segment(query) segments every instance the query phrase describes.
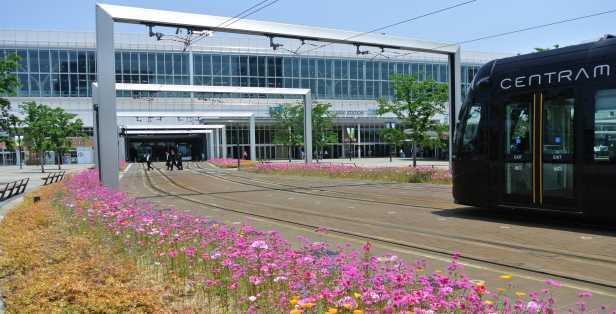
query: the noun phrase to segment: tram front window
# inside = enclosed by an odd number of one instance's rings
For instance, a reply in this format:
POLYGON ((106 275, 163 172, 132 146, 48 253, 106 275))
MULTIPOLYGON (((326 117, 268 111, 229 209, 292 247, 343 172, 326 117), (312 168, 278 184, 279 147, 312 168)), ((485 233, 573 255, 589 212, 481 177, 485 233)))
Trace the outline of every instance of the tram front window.
POLYGON ((513 195, 528 195, 531 191, 531 153, 532 141, 531 118, 530 104, 526 102, 513 102, 506 104, 505 109, 506 116, 505 125, 505 153, 506 157, 505 170, 505 188, 506 194, 513 195))
POLYGON ((598 91, 595 96, 595 125, 594 156, 595 161, 603 161, 616 162, 616 89, 598 91))

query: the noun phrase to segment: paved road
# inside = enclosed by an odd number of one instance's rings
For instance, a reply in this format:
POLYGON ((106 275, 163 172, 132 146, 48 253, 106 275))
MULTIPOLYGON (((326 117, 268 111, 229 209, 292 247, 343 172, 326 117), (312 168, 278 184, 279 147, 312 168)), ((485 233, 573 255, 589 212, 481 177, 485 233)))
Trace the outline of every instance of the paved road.
POLYGON ((212 217, 226 223, 246 222, 260 228, 280 230, 290 241, 300 235, 306 235, 315 240, 331 243, 349 242, 357 247, 370 238, 379 252, 391 252, 408 259, 426 259, 437 269, 444 269, 451 253, 458 251, 463 253, 467 274, 474 278, 485 280, 494 288, 506 285, 497 278, 502 273, 513 274, 515 286, 518 290, 541 289, 546 278, 554 278, 562 282, 562 287, 556 291, 561 307, 566 308, 575 303, 577 290, 588 290, 594 292, 594 304, 606 303, 616 305, 616 232, 610 227, 581 222, 576 218, 520 211, 491 211, 458 206, 452 203, 450 187, 434 185, 378 183, 314 178, 274 176, 208 168, 203 164, 192 164, 191 168, 181 172, 153 171, 146 174, 141 167, 132 167, 121 181, 125 191, 163 206, 177 208, 212 217), (326 234, 314 232, 319 226, 332 230, 326 234))

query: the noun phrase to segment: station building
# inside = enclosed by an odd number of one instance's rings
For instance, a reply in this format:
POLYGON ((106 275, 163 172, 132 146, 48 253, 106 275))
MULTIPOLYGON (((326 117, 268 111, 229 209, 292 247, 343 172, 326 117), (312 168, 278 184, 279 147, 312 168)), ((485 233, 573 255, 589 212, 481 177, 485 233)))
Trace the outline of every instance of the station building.
MULTIPOLYGON (((263 38, 219 36, 215 34, 189 46, 172 40, 157 40, 144 33, 122 33, 115 35, 115 70, 117 83, 196 85, 257 87, 311 88, 314 102, 331 104, 335 114, 334 127, 338 140, 327 147, 327 158, 370 157, 388 156, 389 148, 379 136, 379 129, 396 125, 394 116, 379 116, 376 112, 379 98, 391 99, 394 95, 388 78, 394 73, 413 75, 420 80, 431 78, 444 83, 449 81, 447 60, 443 57, 419 53, 403 53, 375 50, 370 52, 336 44, 323 47, 295 40, 277 39, 275 45, 263 38)), ((185 159, 198 160, 213 157, 237 157, 249 150, 249 130, 251 118, 256 130, 256 159, 287 159, 287 147, 274 143, 271 113, 281 105, 298 101, 288 96, 268 96, 225 93, 160 92, 117 91, 117 100, 121 153, 126 160, 137 161, 148 151, 155 160, 162 160, 165 151, 172 149, 182 152, 185 159)), ((16 30, 0 30, 0 58, 14 52, 22 58, 15 72, 21 85, 15 97, 9 97, 14 109, 27 100, 53 106, 59 106, 79 116, 84 122, 87 134, 92 134, 93 120, 91 83, 96 79, 95 33, 83 32, 16 30)), ((475 73, 483 63, 504 55, 463 51, 461 87, 464 94, 475 73)), ((446 157, 446 151, 425 151, 426 156, 446 157)), ((300 158, 301 148, 297 147, 293 153, 296 158, 300 158)), ((447 123, 447 114, 435 118, 447 123)))

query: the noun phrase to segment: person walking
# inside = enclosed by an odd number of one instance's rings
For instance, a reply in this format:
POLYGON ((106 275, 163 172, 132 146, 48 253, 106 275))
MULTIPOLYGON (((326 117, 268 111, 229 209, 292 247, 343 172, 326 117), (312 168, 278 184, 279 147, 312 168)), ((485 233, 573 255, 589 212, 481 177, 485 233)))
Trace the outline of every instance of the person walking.
POLYGON ((172 171, 173 171, 173 168, 177 166, 176 159, 176 154, 174 150, 171 150, 170 155, 170 165, 169 170, 172 171))
POLYGON ((248 159, 248 155, 245 149, 242 154, 242 159, 246 160, 248 159))
POLYGON ((147 153, 145 159, 146 157, 147 170, 154 170, 154 169, 151 165, 152 161, 151 158, 151 154, 149 153, 147 153))
POLYGON ((170 169, 171 167, 171 156, 169 151, 166 151, 165 154, 165 161, 167 170, 172 170, 170 169))
POLYGON ((181 151, 176 154, 176 160, 177 158, 176 164, 177 170, 183 170, 182 157, 181 151))

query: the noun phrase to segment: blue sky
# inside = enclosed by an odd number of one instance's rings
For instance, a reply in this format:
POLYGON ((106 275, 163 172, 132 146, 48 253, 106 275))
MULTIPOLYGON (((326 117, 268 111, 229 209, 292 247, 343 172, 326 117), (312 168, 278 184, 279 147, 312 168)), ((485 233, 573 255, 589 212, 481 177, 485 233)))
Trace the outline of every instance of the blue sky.
MULTIPOLYGON (((616 0, 478 0, 474 3, 386 30, 387 33, 421 39, 446 42, 455 42, 558 20, 612 9, 616 9, 616 0)), ((372 29, 457 3, 463 0, 381 0, 377 1, 357 0, 281 0, 275 4, 251 16, 250 18, 362 31, 372 29)), ((94 31, 94 0, 6 0, 0 15, 0 29, 41 29, 94 31)), ((549 47, 554 44, 567 45, 598 38, 607 33, 616 34, 616 13, 593 18, 464 45, 463 49, 491 52, 522 53, 531 51, 535 47, 549 47)), ((106 0, 102 2, 160 9, 166 9, 227 16, 232 16, 258 2, 258 0, 106 0)), ((145 32, 143 28, 124 26, 117 28, 122 31, 145 32)))

